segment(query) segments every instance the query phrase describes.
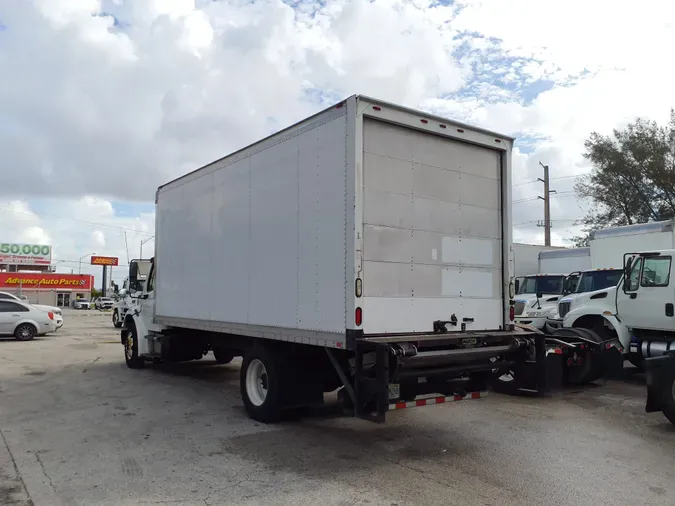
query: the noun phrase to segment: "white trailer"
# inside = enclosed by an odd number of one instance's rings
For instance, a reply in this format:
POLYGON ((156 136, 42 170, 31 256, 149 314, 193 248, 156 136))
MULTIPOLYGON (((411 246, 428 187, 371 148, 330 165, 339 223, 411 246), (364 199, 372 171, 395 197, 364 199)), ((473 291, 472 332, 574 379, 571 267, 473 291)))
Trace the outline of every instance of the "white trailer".
POLYGON ((220 363, 242 355, 241 382, 242 399, 250 416, 264 422, 276 420, 284 408, 322 403, 324 393, 340 388, 339 397, 357 416, 381 422, 389 410, 481 396, 491 378, 512 369, 531 370, 535 389, 543 385, 545 346, 539 335, 513 327, 514 283, 508 266, 511 243, 511 138, 363 96, 354 96, 267 138, 158 188, 156 196, 156 256, 138 311, 126 315, 121 337, 129 367, 141 367, 147 361, 200 359, 211 349, 220 363))
POLYGON ((540 253, 546 251, 556 251, 565 250, 566 248, 561 247, 538 245, 519 243, 513 243, 514 276, 517 278, 528 275, 540 273, 539 268, 539 261, 540 253))
POLYGON ((569 248, 546 251, 539 252, 539 274, 561 273, 568 274, 573 272, 586 270, 591 268, 591 250, 588 246, 583 248, 569 248))
POLYGON ((631 225, 598 230, 591 233, 590 240, 590 246, 592 262, 592 268, 614 268, 621 269, 623 265, 623 256, 625 251, 655 251, 675 248, 675 234, 673 230, 674 221, 663 221, 631 225))

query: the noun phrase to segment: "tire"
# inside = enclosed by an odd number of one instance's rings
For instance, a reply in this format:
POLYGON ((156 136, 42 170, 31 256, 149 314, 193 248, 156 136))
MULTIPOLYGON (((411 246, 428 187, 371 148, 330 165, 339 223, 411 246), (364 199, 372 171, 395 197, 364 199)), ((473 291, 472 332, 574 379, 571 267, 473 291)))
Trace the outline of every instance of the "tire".
POLYGON ((280 417, 282 409, 281 397, 282 383, 281 365, 269 349, 257 344, 247 351, 244 356, 240 372, 240 389, 245 408, 251 418, 262 423, 271 423, 277 421, 280 417))
POLYGON ((112 321, 115 328, 121 328, 122 326, 122 321, 120 321, 119 316, 119 314, 117 310, 115 310, 114 312, 113 310, 112 321))
POLYGON ((222 364, 228 364, 234 359, 235 355, 230 350, 223 348, 214 348, 213 353, 217 363, 222 364))
POLYGON ((128 367, 132 369, 139 369, 145 367, 145 362, 143 358, 139 357, 138 352, 138 338, 136 329, 133 323, 128 328, 128 329, 122 332, 122 337, 125 353, 125 360, 128 367))
POLYGON ((35 326, 29 323, 20 324, 15 330, 14 335, 15 339, 19 341, 28 341, 33 340, 37 333, 35 326))
MULTIPOLYGON (((578 386, 587 384, 599 378, 600 367, 593 359, 593 353, 589 350, 585 350, 577 355, 582 359, 582 364, 578 366, 565 366, 565 382, 571 385, 578 386)), ((579 327, 571 329, 558 329, 562 332, 557 332, 553 335, 560 335, 565 337, 569 337, 569 331, 574 332, 581 336, 599 343, 603 342, 603 338, 594 331, 589 329, 579 327)))

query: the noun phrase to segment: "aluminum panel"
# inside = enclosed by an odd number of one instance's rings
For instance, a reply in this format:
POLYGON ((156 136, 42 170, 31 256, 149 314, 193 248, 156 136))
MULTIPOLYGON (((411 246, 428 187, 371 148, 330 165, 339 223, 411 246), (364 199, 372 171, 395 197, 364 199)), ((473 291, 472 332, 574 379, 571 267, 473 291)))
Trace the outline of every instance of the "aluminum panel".
POLYGON ((502 264, 501 158, 500 152, 400 126, 371 120, 364 120, 364 330, 371 332, 430 331, 434 320, 449 318, 450 314, 475 319, 469 328, 477 330, 498 328, 503 323, 502 264))
MULTIPOLYGON (((157 222, 158 278, 156 311, 158 320, 170 318, 200 323, 205 328, 235 328, 239 325, 283 329, 284 340, 291 338, 294 330, 330 337, 331 346, 342 346, 344 342, 335 344, 334 336, 344 336, 346 307, 346 224, 354 221, 345 214, 347 170, 354 170, 354 165, 347 164, 346 109, 326 111, 326 113, 275 140, 271 138, 248 153, 240 152, 232 159, 227 158, 161 189, 157 197, 157 222)), ((309 344, 321 344, 320 337, 309 344)))

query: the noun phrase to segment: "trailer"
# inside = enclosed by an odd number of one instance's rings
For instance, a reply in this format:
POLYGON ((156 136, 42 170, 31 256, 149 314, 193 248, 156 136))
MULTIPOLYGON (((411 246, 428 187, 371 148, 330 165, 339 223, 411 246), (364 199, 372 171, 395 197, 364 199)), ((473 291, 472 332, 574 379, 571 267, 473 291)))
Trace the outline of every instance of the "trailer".
POLYGON ((199 360, 211 351, 222 364, 242 355, 240 386, 243 403, 250 417, 263 423, 276 421, 287 408, 322 404, 325 393, 336 390, 346 412, 374 422, 384 422, 388 411, 480 397, 507 372, 517 370, 520 388, 543 392, 546 388, 546 344, 543 335, 514 326, 514 281, 510 271, 511 233, 511 162, 513 138, 363 96, 354 96, 271 136, 160 187, 156 194, 156 250, 148 280, 135 310, 126 314, 120 336, 129 368, 141 368, 148 362, 199 360))
POLYGON ((540 273, 539 264, 540 253, 546 251, 563 251, 567 249, 562 247, 538 245, 519 243, 513 243, 514 276, 518 278, 534 274, 540 273))
POLYGON ((591 251, 590 247, 584 247, 582 248, 569 248, 543 251, 539 253, 539 274, 557 273, 560 272, 567 274, 576 271, 586 270, 591 268, 591 251))

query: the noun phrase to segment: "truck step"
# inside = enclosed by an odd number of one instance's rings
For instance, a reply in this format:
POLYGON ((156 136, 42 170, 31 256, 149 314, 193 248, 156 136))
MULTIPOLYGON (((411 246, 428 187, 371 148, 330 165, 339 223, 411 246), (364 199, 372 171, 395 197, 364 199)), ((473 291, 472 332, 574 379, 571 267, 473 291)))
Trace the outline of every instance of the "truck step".
POLYGON ((468 393, 464 396, 458 395, 442 397, 435 397, 415 400, 406 402, 404 401, 389 404, 388 409, 389 411, 401 409, 418 407, 438 404, 442 404, 456 401, 476 399, 485 397, 489 394, 485 391, 480 392, 474 392, 468 393))

